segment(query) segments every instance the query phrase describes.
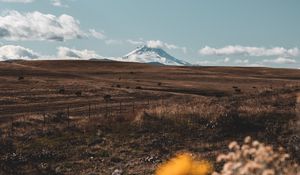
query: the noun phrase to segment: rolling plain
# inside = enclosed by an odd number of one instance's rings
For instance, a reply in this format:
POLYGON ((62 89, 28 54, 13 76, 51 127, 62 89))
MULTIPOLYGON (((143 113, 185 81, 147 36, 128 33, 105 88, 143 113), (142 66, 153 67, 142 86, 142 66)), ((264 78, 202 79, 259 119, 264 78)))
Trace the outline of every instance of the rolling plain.
MULTIPOLYGON (((292 158, 299 163, 300 138, 299 133, 300 109, 300 70, 292 69, 280 69, 257 67, 210 67, 166 66, 155 64, 147 64, 92 60, 88 61, 61 61, 18 61, 0 62, 0 174, 110 174, 116 169, 121 169, 126 174, 152 174, 158 164, 179 152, 191 152, 198 156, 214 162, 216 155, 221 152, 226 152, 228 143, 234 140, 241 141, 247 136, 263 141, 277 147, 282 146, 291 154, 292 158)), ((215 162, 215 169, 220 166, 215 162)))

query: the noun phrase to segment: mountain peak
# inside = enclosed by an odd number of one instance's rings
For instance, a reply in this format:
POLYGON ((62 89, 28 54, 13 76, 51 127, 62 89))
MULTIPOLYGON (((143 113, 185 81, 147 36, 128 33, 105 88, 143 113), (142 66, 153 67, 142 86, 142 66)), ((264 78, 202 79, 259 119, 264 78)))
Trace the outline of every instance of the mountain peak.
POLYGON ((124 56, 123 55, 123 60, 126 61, 134 62, 149 63, 158 63, 168 65, 176 65, 180 66, 185 65, 190 65, 189 63, 178 59, 172 56, 165 51, 161 48, 154 48, 153 48, 145 45, 141 46, 124 56))

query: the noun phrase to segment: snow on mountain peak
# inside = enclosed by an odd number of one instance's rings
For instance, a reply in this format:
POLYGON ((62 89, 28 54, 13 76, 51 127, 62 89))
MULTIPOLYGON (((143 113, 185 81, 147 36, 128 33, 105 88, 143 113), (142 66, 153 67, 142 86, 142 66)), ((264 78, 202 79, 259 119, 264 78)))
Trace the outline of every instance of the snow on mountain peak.
POLYGON ((166 52, 162 49, 161 48, 149 47, 145 45, 146 46, 143 46, 139 47, 126 55, 121 59, 124 61, 134 62, 147 63, 159 63, 167 65, 176 65, 180 66, 185 65, 190 65, 189 63, 181 60, 177 59, 166 52))

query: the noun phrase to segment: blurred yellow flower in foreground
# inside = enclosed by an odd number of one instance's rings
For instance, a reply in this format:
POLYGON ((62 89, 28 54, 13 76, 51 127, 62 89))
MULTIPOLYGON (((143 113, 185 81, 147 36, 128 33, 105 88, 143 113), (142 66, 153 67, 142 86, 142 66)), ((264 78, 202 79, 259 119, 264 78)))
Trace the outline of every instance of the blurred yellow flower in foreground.
POLYGON ((206 175, 212 173, 213 169, 211 164, 209 162, 205 161, 195 161, 190 154, 184 153, 186 154, 181 154, 167 162, 158 167, 157 172, 156 170, 156 175, 206 175))

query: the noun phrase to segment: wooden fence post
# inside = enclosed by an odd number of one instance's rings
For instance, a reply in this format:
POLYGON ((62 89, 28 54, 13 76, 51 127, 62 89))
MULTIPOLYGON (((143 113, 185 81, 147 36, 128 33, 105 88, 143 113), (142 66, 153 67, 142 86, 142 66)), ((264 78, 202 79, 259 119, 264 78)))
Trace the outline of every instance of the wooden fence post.
POLYGON ((14 132, 14 120, 12 116, 11 118, 11 136, 13 136, 14 132))
POLYGON ((101 114, 101 105, 99 103, 98 105, 96 105, 97 116, 99 117, 103 116, 101 114), (97 106, 98 106, 99 109, 97 111, 97 106))
POLYGON ((67 116, 68 128, 70 125, 70 107, 68 105, 67 110, 67 116))
POLYGON ((133 100, 132 102, 132 108, 133 114, 135 111, 135 105, 133 100))
POLYGON ((108 102, 106 100, 105 105, 106 103, 105 108, 105 115, 107 118, 108 114, 108 102))
POLYGON ((46 122, 45 119, 46 121, 46 116, 44 115, 46 115, 44 111, 43 116, 43 130, 45 127, 46 122))
POLYGON ((111 115, 112 111, 112 104, 110 103, 108 103, 108 116, 111 117, 112 113, 111 115))
POLYGON ((91 116, 91 104, 89 102, 88 114, 89 120, 91 116))

